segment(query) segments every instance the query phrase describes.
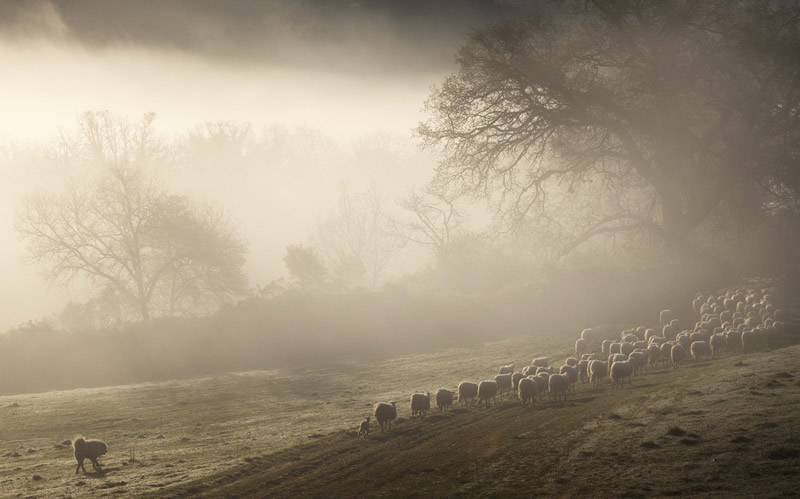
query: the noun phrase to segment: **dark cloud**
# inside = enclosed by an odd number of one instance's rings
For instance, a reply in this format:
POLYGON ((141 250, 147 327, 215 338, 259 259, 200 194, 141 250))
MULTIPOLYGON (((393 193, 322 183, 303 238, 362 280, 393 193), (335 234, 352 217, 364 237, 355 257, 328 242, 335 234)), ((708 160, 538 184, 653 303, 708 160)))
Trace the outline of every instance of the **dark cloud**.
POLYGON ((536 3, 522 0, 388 0, 356 1, 312 0, 249 0, 229 1, 207 0, 164 0, 148 2, 93 0, 42 0, 27 2, 0 2, 0 35, 17 38, 48 38, 71 41, 90 48, 129 46, 160 50, 180 51, 199 57, 235 63, 293 66, 350 71, 427 71, 450 63, 470 28, 492 22, 501 17, 521 16, 536 3))

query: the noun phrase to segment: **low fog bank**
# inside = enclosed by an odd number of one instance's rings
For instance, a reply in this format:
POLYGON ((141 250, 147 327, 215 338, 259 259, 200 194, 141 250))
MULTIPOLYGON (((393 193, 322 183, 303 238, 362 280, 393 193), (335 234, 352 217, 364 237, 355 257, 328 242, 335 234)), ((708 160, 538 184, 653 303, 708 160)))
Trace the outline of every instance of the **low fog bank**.
POLYGON ((713 291, 709 283, 730 284, 730 277, 710 267, 689 269, 677 267, 622 271, 605 268, 561 269, 527 269, 511 259, 489 263, 466 259, 457 265, 417 274, 375 291, 361 290, 333 293, 293 286, 271 288, 268 292, 226 307, 209 317, 156 319, 112 330, 62 329, 35 323, 0 336, 0 394, 8 394, 153 381, 244 370, 294 367, 379 359, 398 355, 457 347, 479 348, 484 342, 516 336, 529 345, 538 339, 563 343, 565 354, 571 351, 571 343, 581 329, 602 324, 655 325, 661 308, 671 308, 681 317, 692 317, 691 298, 698 290, 713 291))

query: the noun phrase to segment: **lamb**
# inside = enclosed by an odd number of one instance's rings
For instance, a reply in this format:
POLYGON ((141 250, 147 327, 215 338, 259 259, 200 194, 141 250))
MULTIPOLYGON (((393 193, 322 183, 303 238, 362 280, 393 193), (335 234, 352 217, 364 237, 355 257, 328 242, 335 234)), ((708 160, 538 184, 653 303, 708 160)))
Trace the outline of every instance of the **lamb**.
POLYGON ((365 439, 368 435, 369 431, 370 416, 367 416, 364 421, 362 421, 359 427, 357 438, 361 438, 362 434, 365 439))
POLYGON ((444 411, 445 412, 449 411, 450 406, 454 399, 454 392, 443 388, 436 390, 435 399, 440 412, 444 411))
POLYGON ((77 460, 76 475, 82 469, 85 474, 84 459, 89 458, 95 470, 100 470, 101 466, 97 461, 97 458, 107 453, 107 444, 99 440, 93 439, 86 440, 83 436, 78 436, 72 440, 72 446, 74 450, 74 456, 77 460))
POLYGON ((569 385, 569 377, 565 374, 554 374, 549 377, 549 391, 551 401, 555 396, 555 401, 559 401, 559 397, 562 397, 565 402, 569 385))
POLYGON ((704 356, 710 354, 710 350, 708 342, 704 341, 695 341, 690 345, 690 350, 692 357, 695 361, 700 360, 704 356))
POLYGON ((510 365, 503 366, 499 368, 499 370, 498 374, 512 374, 514 371, 515 366, 514 364, 510 364, 510 365))
POLYGON ((384 429, 389 429, 393 420, 397 419, 396 402, 393 401, 388 403, 384 402, 378 403, 374 406, 374 415, 381 428, 381 432, 384 432, 384 429))
POLYGON ((610 374, 612 381, 612 389, 618 385, 616 384, 624 384, 624 380, 626 377, 630 380, 633 370, 632 364, 628 361, 616 361, 611 365, 610 374))
POLYGON ((466 381, 462 381, 458 386, 458 397, 460 405, 465 405, 469 406, 474 403, 474 399, 478 393, 478 384, 472 382, 466 381))
POLYGON ((679 368, 681 363, 686 357, 686 350, 682 344, 678 343, 673 345, 670 351, 670 356, 674 368, 679 368))
POLYGON ((479 409, 481 406, 481 402, 485 401, 486 406, 488 410, 489 399, 492 399, 496 406, 496 397, 498 390, 498 383, 494 380, 484 380, 479 383, 478 387, 479 409))
POLYGON ((597 388, 599 384, 601 378, 605 377, 608 373, 608 368, 606 363, 602 361, 598 360, 590 361, 588 368, 590 382, 594 388, 597 388))
POLYGON ((532 402, 530 403, 533 404, 538 394, 538 387, 537 382, 530 378, 524 378, 520 380, 518 387, 518 396, 523 406, 527 405, 528 402, 532 402))
POLYGON ((425 416, 430 408, 430 392, 425 393, 416 393, 412 394, 411 399, 411 420, 414 420, 415 416, 419 416, 423 420, 425 416))
POLYGON ((511 391, 513 387, 512 374, 500 374, 495 376, 495 381, 497 385, 499 394, 502 395, 506 393, 511 391))

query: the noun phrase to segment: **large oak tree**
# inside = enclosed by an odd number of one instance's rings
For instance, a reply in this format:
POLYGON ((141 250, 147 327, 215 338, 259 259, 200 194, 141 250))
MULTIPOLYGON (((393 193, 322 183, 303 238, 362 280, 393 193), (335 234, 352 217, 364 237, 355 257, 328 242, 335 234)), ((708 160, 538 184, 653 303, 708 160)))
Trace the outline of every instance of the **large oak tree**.
POLYGON ((441 146, 446 156, 439 166, 435 182, 485 196, 497 196, 500 211, 514 224, 537 223, 555 216, 547 198, 556 183, 568 194, 590 185, 595 196, 606 200, 582 207, 561 247, 566 251, 597 235, 629 231, 645 231, 662 239, 670 250, 683 259, 692 253, 691 234, 724 202, 737 204, 736 196, 762 213, 797 212, 800 174, 800 9, 797 1, 582 0, 560 2, 526 19, 507 21, 473 32, 456 58, 461 68, 434 91, 427 104, 431 117, 416 129, 427 145, 441 146))

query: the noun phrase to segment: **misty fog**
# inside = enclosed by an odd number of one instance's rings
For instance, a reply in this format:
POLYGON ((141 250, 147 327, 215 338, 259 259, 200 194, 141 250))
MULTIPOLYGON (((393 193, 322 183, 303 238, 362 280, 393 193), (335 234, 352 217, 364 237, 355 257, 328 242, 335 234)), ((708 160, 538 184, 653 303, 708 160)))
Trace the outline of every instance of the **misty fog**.
MULTIPOLYGON (((0 330, 52 314, 68 301, 84 301, 92 294, 80 285, 54 286, 45 282, 38 267, 24 263, 24 247, 13 227, 22 198, 40 190, 59 190, 58 179, 83 174, 55 168, 44 161, 25 158, 32 150, 51 147, 61 134, 73 132, 82 112, 108 110, 121 119, 135 120, 148 111, 158 114, 154 129, 166 140, 181 144, 209 123, 228 123, 247 128, 250 142, 268 142, 272 150, 247 163, 246 151, 239 165, 223 166, 230 151, 206 150, 209 157, 160 172, 172 191, 217 204, 249 242, 245 271, 253 288, 287 275, 282 258, 287 245, 312 241, 321 216, 332 208, 343 191, 358 193, 374 188, 392 210, 397 199, 428 180, 436 158, 418 149, 410 131, 422 118, 422 104, 430 88, 455 68, 453 56, 471 24, 494 14, 490 8, 467 4, 425 8, 420 3, 405 14, 389 3, 334 9, 335 15, 313 2, 272 2, 231 11, 213 3, 171 3, 152 29, 143 31, 139 11, 129 4, 111 6, 98 1, 80 5, 45 1, 0 6, 0 66, 4 70, 0 132, 3 153, 0 188, 0 262, 4 285, 0 291, 0 330), (234 23, 244 20, 254 23, 243 29, 234 23)), ((408 256, 402 267, 408 271, 425 264, 424 255, 408 256)))

